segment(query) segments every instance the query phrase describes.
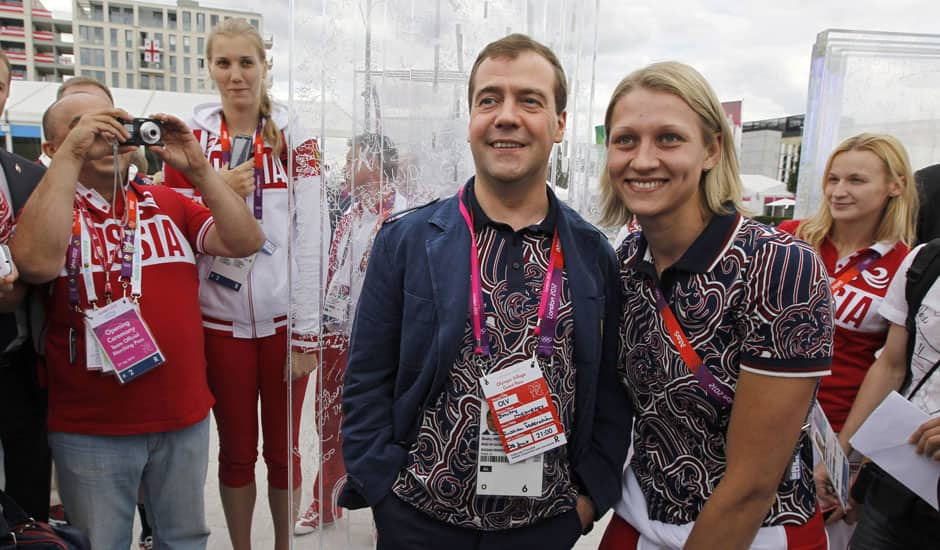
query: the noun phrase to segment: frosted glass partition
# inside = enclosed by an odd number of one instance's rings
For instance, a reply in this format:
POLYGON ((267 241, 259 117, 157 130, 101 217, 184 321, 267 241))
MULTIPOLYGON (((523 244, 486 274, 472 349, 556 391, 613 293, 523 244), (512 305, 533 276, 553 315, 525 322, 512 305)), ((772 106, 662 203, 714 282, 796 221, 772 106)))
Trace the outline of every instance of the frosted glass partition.
POLYGON ((293 220, 297 240, 291 253, 302 268, 292 279, 292 314, 308 315, 316 309, 320 316, 321 366, 311 378, 305 394, 291 397, 304 402, 299 443, 303 473, 301 515, 306 511, 315 491, 319 496, 319 513, 336 521, 309 534, 293 537, 293 548, 371 548, 374 543, 370 511, 339 510, 332 505, 343 479, 337 428, 341 414, 341 385, 350 328, 373 237, 384 214, 453 194, 474 172, 468 143, 468 76, 478 52, 489 42, 513 32, 526 33, 552 48, 560 58, 569 78, 568 121, 565 141, 556 147, 551 161, 550 181, 561 197, 592 218, 597 216, 588 206, 596 203, 599 150, 594 144, 593 123, 604 114, 595 104, 593 84, 598 0, 314 0, 289 4, 290 35, 274 39, 290 41, 290 107, 294 121, 319 139, 322 189, 317 193, 296 189, 293 220), (320 263, 322 273, 308 267, 320 263), (369 174, 382 173, 376 183, 369 174))
POLYGON ((884 132, 898 137, 907 147, 914 170, 940 161, 940 103, 937 99, 937 92, 940 88, 940 35, 910 34, 837 30, 828 30, 819 34, 813 50, 797 195, 795 217, 804 217, 815 211, 821 198, 821 183, 826 161, 831 150, 843 139, 862 132, 884 132))

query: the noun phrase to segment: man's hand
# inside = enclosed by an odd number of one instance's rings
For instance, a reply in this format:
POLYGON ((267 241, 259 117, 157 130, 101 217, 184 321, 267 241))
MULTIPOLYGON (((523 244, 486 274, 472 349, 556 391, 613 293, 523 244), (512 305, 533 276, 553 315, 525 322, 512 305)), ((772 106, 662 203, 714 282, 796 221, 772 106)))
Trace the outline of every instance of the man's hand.
POLYGON ((940 461, 940 416, 929 420, 916 429, 910 438, 909 443, 916 445, 916 453, 928 456, 934 460, 940 461))
MULTIPOLYGON (((96 160, 113 154, 113 141, 122 142, 128 140, 130 135, 119 119, 132 120, 132 116, 122 109, 111 109, 82 115, 73 125, 56 153, 62 153, 70 155, 79 161, 96 160)), ((119 153, 126 153, 135 150, 137 146, 123 146, 119 149, 119 153)))
POLYGON ((245 198, 252 193, 255 189, 254 166, 253 159, 251 159, 231 169, 226 167, 222 167, 219 172, 226 184, 237 193, 240 197, 245 198))
POLYGON ((583 495, 578 495, 576 505, 576 510, 580 519, 582 528, 582 532, 587 529, 594 522, 595 508, 591 499, 587 496, 583 495))
POLYGON ((318 366, 319 362, 319 352, 311 353, 306 353, 292 350, 289 359, 290 363, 285 371, 290 373, 290 379, 293 381, 308 375, 314 372, 318 366))
POLYGON ((162 139, 164 146, 150 146, 147 148, 163 161, 182 173, 198 189, 206 172, 212 169, 201 147, 189 127, 180 119, 174 116, 162 113, 150 116, 162 123, 162 139))

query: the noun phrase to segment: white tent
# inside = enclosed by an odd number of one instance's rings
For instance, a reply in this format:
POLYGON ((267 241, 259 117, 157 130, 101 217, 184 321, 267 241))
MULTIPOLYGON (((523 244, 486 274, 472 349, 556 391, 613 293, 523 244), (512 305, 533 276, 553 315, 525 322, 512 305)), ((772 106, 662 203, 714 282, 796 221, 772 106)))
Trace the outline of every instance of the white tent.
POLYGON ((775 209, 774 213, 780 213, 787 205, 773 203, 783 200, 793 200, 794 194, 786 190, 786 184, 772 178, 757 174, 742 174, 741 177, 744 189, 743 198, 743 205, 754 215, 763 215, 767 206, 775 209))

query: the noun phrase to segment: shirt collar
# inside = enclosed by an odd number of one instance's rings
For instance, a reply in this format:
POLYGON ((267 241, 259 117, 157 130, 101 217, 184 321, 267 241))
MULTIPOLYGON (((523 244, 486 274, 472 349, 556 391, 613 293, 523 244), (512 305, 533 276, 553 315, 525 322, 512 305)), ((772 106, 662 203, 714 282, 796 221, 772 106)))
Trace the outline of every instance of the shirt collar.
MULTIPOLYGON (((472 214, 474 225, 474 231, 478 232, 488 225, 494 228, 514 232, 511 227, 507 224, 493 220, 483 211, 476 199, 474 189, 475 177, 471 177, 466 184, 466 200, 472 214)), ((546 183, 546 191, 548 199, 549 209, 547 214, 541 222, 528 226, 522 230, 553 235, 556 228, 559 205, 557 198, 546 183)))
MULTIPOLYGON (((676 263, 668 268, 694 273, 708 273, 724 254, 734 239, 741 216, 736 210, 726 214, 714 214, 705 228, 676 263)), ((638 242, 638 255, 649 267, 643 266, 642 271, 656 274, 652 256, 645 235, 641 233, 638 242)))

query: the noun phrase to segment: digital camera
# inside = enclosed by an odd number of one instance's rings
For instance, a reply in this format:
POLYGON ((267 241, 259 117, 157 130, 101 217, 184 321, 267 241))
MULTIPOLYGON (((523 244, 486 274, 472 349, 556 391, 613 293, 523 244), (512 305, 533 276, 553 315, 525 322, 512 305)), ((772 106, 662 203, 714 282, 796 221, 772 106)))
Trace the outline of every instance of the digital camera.
POLYGON ((130 135, 129 139, 120 145, 135 145, 140 146, 163 145, 162 138, 162 125, 158 120, 147 118, 135 118, 131 121, 121 120, 122 123, 130 135))

